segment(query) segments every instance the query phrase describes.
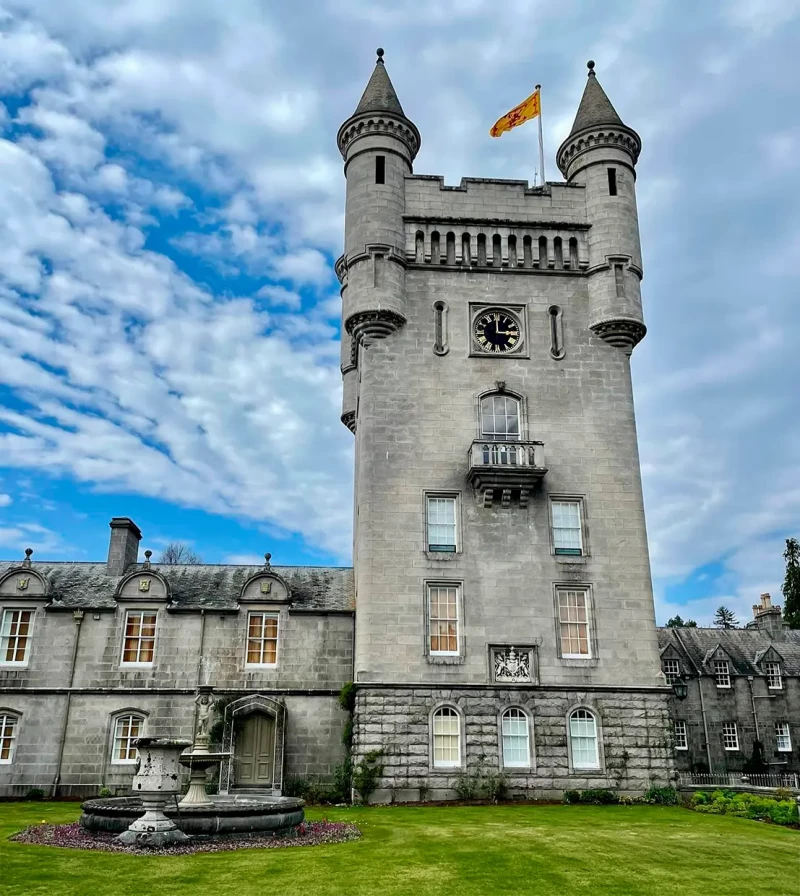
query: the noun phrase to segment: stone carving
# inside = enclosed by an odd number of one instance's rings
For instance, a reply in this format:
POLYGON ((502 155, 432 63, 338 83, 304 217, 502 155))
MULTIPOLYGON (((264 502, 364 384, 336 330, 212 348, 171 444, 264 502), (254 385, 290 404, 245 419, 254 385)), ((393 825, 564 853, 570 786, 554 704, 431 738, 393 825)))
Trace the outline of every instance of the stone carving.
POLYGON ((198 738, 208 736, 209 732, 211 714, 213 710, 215 702, 211 693, 209 693, 207 689, 202 689, 195 699, 195 702, 198 708, 197 713, 197 717, 196 734, 198 738))
POLYGON ((19 577, 16 582, 16 586, 18 590, 22 591, 26 590, 29 586, 30 581, 30 577, 19 577))
POLYGON ((150 589, 150 579, 140 579, 139 584, 139 592, 148 592, 150 589))
POLYGON ((493 656, 494 678, 496 682, 518 683, 531 681, 531 651, 527 649, 518 650, 513 646, 506 648, 493 648, 493 656))

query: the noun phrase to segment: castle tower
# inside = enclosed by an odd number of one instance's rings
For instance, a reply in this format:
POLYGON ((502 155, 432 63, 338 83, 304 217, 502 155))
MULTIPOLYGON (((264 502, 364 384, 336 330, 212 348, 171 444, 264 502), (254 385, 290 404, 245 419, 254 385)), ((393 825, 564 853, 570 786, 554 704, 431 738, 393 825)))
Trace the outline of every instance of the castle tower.
POLYGON ((594 70, 595 62, 589 61, 588 79, 571 132, 558 150, 557 159, 559 168, 569 183, 585 185, 587 214, 594 223, 588 235, 589 266, 587 271, 590 300, 590 324, 592 331, 610 344, 631 351, 645 334, 641 304, 642 264, 635 190, 635 167, 642 146, 637 133, 623 123, 598 81, 594 70))
POLYGON ((558 153, 567 181, 533 188, 525 181, 464 178, 457 187, 412 171, 420 135, 403 111, 380 55, 356 113, 338 131, 347 181, 345 252, 337 263, 343 298, 343 420, 355 433, 354 557, 356 596, 354 759, 381 748, 385 770, 376 798, 416 799, 422 789, 441 799, 453 796, 458 774, 485 765, 508 776, 513 791, 554 797, 567 788, 612 787, 635 793, 669 774, 667 690, 661 685, 630 373, 630 351, 643 334, 639 287, 641 268, 633 179, 640 139, 619 118, 591 72, 573 132, 558 153))

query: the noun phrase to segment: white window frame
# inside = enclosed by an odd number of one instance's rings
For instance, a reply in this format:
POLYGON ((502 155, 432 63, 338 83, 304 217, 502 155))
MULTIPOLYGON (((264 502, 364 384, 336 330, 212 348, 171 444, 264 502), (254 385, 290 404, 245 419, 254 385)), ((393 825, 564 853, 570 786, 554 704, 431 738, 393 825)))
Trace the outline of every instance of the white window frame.
MULTIPOLYGON (((508 393, 493 392, 480 397, 478 411, 480 440, 491 442, 514 442, 523 440, 522 401, 518 396, 508 393), (504 399, 504 413, 500 416, 507 421, 514 418, 507 411, 508 406, 507 402, 512 402, 516 408, 517 434, 485 430, 483 425, 484 419, 483 410, 484 402, 494 402, 495 399, 504 399)), ((493 403, 491 417, 495 419, 499 416, 494 411, 493 403)))
POLYGON ((574 707, 569 713, 567 719, 567 725, 569 745, 569 754, 570 764, 573 771, 597 771, 601 769, 600 752, 600 728, 597 714, 587 707, 574 707), (587 722, 589 718, 593 721, 594 759, 589 761, 582 761, 578 763, 576 759, 575 745, 577 740, 591 740, 584 735, 576 735, 573 731, 573 719, 577 722, 587 722), (581 713, 581 718, 575 718, 581 713))
POLYGON ((35 622, 36 610, 31 607, 8 607, 3 609, 0 621, 0 667, 26 667, 29 661, 35 622), (25 638, 24 654, 22 660, 9 660, 5 658, 8 647, 12 639, 18 642, 20 635, 11 635, 12 621, 14 613, 30 613, 28 632, 25 638), (5 632, 8 626, 8 633, 5 632))
POLYGON ((434 492, 427 492, 425 496, 425 550, 429 553, 440 554, 446 556, 461 552, 460 535, 460 502, 458 493, 434 492), (445 501, 452 502, 454 535, 453 549, 449 550, 449 544, 446 550, 444 545, 433 545, 431 538, 431 530, 433 525, 430 518, 431 504, 435 501, 445 501))
POLYGON ((504 708, 500 715, 500 740, 502 767, 506 769, 528 769, 532 767, 531 731, 530 717, 525 710, 517 706, 504 708), (525 758, 521 760, 508 760, 506 738, 522 739, 523 735, 518 732, 506 731, 506 719, 512 720, 511 713, 515 714, 513 720, 518 723, 522 721, 524 728, 524 748, 525 758))
MULTIPOLYGON (((591 587, 561 584, 555 586, 555 599, 558 645, 560 657, 566 659, 588 660, 593 658, 592 641, 592 602, 591 587), (562 633, 562 625, 586 625, 587 654, 578 653, 564 653, 562 633), (584 595, 585 622, 567 620, 562 620, 561 595, 569 592, 574 592, 584 595)), ((564 609, 570 610, 569 606, 564 609)))
POLYGON ((731 689, 730 664, 728 660, 713 660, 713 669, 716 687, 723 689, 731 689))
POLYGON ((20 721, 20 716, 12 712, 5 711, 0 714, 0 764, 11 764, 14 759, 20 721), (9 751, 7 758, 2 758, 2 746, 5 741, 8 742, 9 751))
POLYGON ((146 717, 143 713, 132 710, 125 710, 112 715, 111 746, 111 765, 131 765, 136 763, 138 757, 136 748, 131 747, 132 740, 144 736, 146 721, 146 717), (134 719, 139 721, 139 730, 135 735, 129 734, 123 737, 120 732, 121 724, 134 719), (126 743, 126 753, 134 752, 132 758, 118 758, 118 744, 126 743))
POLYGON ((663 662, 664 664, 664 673, 667 683, 670 684, 681 677, 681 669, 679 660, 672 658, 665 658, 663 662), (674 664, 675 672, 668 671, 670 664, 674 664))
MULTIPOLYGON (((455 706, 445 704, 435 708, 431 715, 431 766, 436 769, 441 768, 458 768, 462 767, 463 724, 462 715, 455 706), (456 740, 456 759, 448 758, 449 759, 436 758, 437 749, 436 738, 451 738, 455 736, 456 740), (455 735, 451 732, 437 731, 437 719, 455 719, 457 727, 455 735)), ((449 744, 448 752, 452 754, 452 744, 449 744)))
POLYGON ((551 542, 554 555, 559 556, 574 557, 587 555, 586 546, 584 512, 583 499, 578 497, 550 496, 550 512, 551 542), (577 548, 569 548, 557 545, 557 530, 564 529, 571 532, 575 532, 575 527, 556 527, 556 515, 555 511, 557 505, 575 507, 577 511, 578 521, 577 531, 579 544, 577 548))
POLYGON ((767 680, 768 689, 773 690, 782 690, 782 671, 780 662, 765 662, 765 669, 767 680))
POLYGON ((674 733, 675 749, 678 751, 684 751, 688 750, 688 737, 687 724, 685 720, 676 720, 674 723, 674 733))
MULTIPOLYGON (((120 666, 127 668, 152 668, 155 662, 159 627, 158 620, 158 611, 154 609, 131 608, 126 610, 123 621, 121 650, 120 657, 120 666), (152 640, 153 646, 152 655, 152 659, 148 661, 127 661, 124 659, 125 653, 125 646, 127 638, 128 620, 132 614, 140 614, 155 617, 155 626, 152 640)), ((140 623, 140 633, 138 640, 137 656, 141 656, 143 639, 141 633, 141 621, 140 623)))
POLYGON ((792 748, 790 727, 788 722, 776 722, 775 725, 776 751, 781 752, 791 752, 792 748))
MULTIPOLYGON (((245 668, 252 669, 268 669, 277 667, 279 658, 280 622, 280 616, 279 612, 263 610, 252 610, 247 613, 245 639, 245 668), (275 644, 275 661, 271 663, 263 662, 249 662, 250 626, 251 617, 259 616, 264 619, 268 618, 276 620, 276 634, 274 640, 275 644)), ((269 638, 264 638, 263 634, 264 630, 263 622, 261 629, 262 634, 260 638, 255 640, 259 640, 261 644, 261 655, 263 658, 264 652, 264 645, 273 639, 269 638)))
MULTIPOLYGON (((461 584, 452 582, 427 582, 426 587, 427 639, 427 650, 430 657, 455 657, 461 655, 462 638, 461 627, 461 584), (432 646, 432 640, 434 636, 431 597, 432 589, 455 589, 455 602, 456 650, 434 650, 432 646)), ((436 622, 449 622, 454 621, 447 617, 437 617, 436 622)))
POLYGON ((738 730, 736 722, 726 722, 722 724, 722 736, 723 748, 727 751, 731 752, 735 751, 739 751, 739 747, 738 730))

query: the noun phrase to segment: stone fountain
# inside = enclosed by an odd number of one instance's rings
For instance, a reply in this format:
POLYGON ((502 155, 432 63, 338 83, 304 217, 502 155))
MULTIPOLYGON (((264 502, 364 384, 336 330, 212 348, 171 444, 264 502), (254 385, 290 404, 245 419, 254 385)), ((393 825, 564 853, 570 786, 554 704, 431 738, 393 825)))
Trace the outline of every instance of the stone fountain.
POLYGON ((207 771, 218 764, 231 754, 227 752, 211 752, 209 726, 211 714, 214 708, 213 689, 212 685, 203 685, 198 688, 198 693, 195 701, 198 708, 195 740, 191 751, 181 755, 179 762, 191 770, 190 784, 187 792, 179 804, 180 809, 189 809, 195 807, 212 807, 214 803, 206 792, 207 771))

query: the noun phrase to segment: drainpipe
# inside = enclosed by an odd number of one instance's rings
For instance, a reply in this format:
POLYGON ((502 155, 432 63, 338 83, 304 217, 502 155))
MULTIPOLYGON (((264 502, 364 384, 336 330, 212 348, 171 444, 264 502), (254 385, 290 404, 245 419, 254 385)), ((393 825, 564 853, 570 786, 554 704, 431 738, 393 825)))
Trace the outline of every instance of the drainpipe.
POLYGON ((81 609, 75 609, 73 613, 73 618, 76 625, 76 634, 74 639, 68 683, 68 689, 63 723, 58 748, 57 768, 51 791, 51 797, 57 797, 60 780, 71 705, 71 700, 81 627, 85 612, 81 609))
POLYGON ((753 676, 747 676, 750 694, 753 719, 755 730, 755 737, 756 741, 761 741, 758 722, 753 685, 753 676))
POLYGON ((705 746, 709 774, 712 774, 712 764, 709 737, 706 711, 705 707, 702 684, 703 676, 701 671, 693 662, 680 636, 678 629, 674 628, 672 631, 683 651, 684 655, 694 667, 697 674, 697 678, 704 734, 705 746))

